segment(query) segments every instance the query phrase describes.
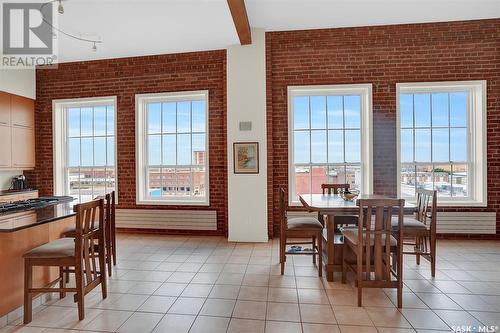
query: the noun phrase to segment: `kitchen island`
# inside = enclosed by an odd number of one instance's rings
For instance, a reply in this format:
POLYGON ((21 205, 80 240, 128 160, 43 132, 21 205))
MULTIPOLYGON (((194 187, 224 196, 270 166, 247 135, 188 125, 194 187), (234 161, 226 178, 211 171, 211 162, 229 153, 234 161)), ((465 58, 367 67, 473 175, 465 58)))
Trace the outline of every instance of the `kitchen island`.
MULTIPOLYGON (((23 306, 24 278, 24 263, 22 255, 26 252, 36 247, 62 237, 63 233, 75 226, 75 215, 72 202, 65 202, 53 203, 40 207, 10 211, 0 213, 0 301, 0 318, 23 306)), ((33 278, 34 286, 45 285, 58 276, 58 268, 35 267, 33 278)))

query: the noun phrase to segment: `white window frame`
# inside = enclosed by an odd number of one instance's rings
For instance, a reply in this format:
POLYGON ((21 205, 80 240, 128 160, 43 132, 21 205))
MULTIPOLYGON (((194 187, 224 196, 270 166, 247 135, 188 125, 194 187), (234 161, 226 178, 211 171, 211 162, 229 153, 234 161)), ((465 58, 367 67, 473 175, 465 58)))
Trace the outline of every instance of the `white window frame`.
POLYGON ((164 93, 138 94, 135 95, 136 107, 136 199, 136 204, 147 205, 174 205, 197 206, 209 206, 210 202, 209 198, 210 194, 209 181, 209 115, 208 109, 209 107, 209 94, 208 90, 201 90, 199 91, 171 92, 164 93), (205 178, 206 194, 204 200, 180 199, 173 198, 165 199, 152 199, 147 197, 147 165, 148 167, 147 139, 146 135, 147 131, 147 115, 146 104, 153 102, 178 101, 183 101, 201 98, 205 100, 206 139, 205 142, 205 178))
MULTIPOLYGON (((396 122, 397 134, 397 188, 398 198, 401 194, 401 166, 400 137, 401 133, 400 114, 400 94, 409 93, 432 93, 461 91, 465 90, 469 92, 468 101, 468 163, 471 167, 468 173, 469 190, 472 194, 467 198, 463 199, 457 198, 452 198, 448 199, 440 197, 438 199, 438 206, 464 206, 487 207, 487 110, 486 105, 487 101, 486 97, 487 85, 486 80, 477 80, 474 81, 421 82, 403 83, 396 83, 396 92, 397 118, 396 122)), ((414 203, 416 198, 405 198, 410 202, 414 203)))
POLYGON ((52 116, 53 122, 52 126, 53 138, 53 177, 54 195, 69 195, 69 184, 66 173, 67 163, 67 117, 65 109, 71 107, 77 107, 94 106, 97 104, 112 104, 114 109, 114 157, 115 179, 115 191, 118 191, 117 156, 117 96, 107 96, 105 97, 75 98, 73 99, 60 99, 52 101, 52 116))
POLYGON ((288 157, 289 171, 288 169, 289 196, 288 200, 290 206, 301 206, 300 201, 294 199, 295 180, 294 157, 293 112, 293 98, 297 96, 350 95, 361 95, 361 101, 360 131, 361 139, 361 182, 362 194, 373 194, 373 146, 372 133, 373 129, 372 120, 372 84, 347 84, 345 85, 323 85, 301 86, 288 86, 288 157))

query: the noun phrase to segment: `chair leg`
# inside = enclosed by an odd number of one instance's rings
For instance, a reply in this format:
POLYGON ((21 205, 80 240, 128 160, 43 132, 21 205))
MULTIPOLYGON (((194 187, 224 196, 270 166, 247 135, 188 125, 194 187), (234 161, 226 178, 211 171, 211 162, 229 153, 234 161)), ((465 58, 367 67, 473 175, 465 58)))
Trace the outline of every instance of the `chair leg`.
POLYGON ((415 244, 416 252, 416 264, 419 265, 420 265, 420 257, 421 245, 421 241, 420 237, 416 237, 416 242, 415 240, 416 246, 415 244))
POLYGON ((358 307, 362 307, 362 281, 363 275, 362 277, 363 271, 363 256, 362 251, 358 250, 356 263, 357 277, 358 298, 358 307))
POLYGON ((430 248, 431 256, 430 254, 431 262, 431 273, 432 277, 435 277, 436 265, 436 237, 431 235, 430 240, 430 248))
POLYGON ((344 243, 342 247, 342 277, 341 281, 343 285, 344 284, 346 283, 347 267, 347 263, 345 262, 346 254, 346 246, 348 246, 344 243))
POLYGON ((322 255, 322 238, 321 234, 320 234, 317 239, 318 245, 318 258, 319 264, 318 262, 319 277, 322 277, 323 264, 322 255))
POLYGON ((403 293, 403 285, 402 266, 402 260, 399 259, 399 256, 396 256, 397 259, 395 260, 398 264, 397 270, 398 276, 397 298, 397 306, 398 308, 402 308, 403 304, 402 306, 403 300, 402 301, 403 293))
MULTIPOLYGON (((104 300, 107 296, 107 279, 105 265, 105 254, 103 253, 99 253, 99 263, 100 269, 99 267, 100 273, 101 285, 102 297, 104 300)), ((108 266, 111 267, 111 266, 112 265, 108 266)))
MULTIPOLYGON (((316 236, 313 236, 312 239, 312 250, 314 251, 316 247, 316 236)), ((316 255, 313 255, 312 257, 313 264, 316 264, 316 255)))
POLYGON ((30 323, 32 320, 32 296, 30 290, 32 287, 32 267, 29 261, 29 259, 25 259, 24 276, 24 318, 23 323, 26 324, 30 323))
POLYGON ((111 241, 112 243, 111 232, 111 224, 109 220, 106 224, 107 224, 107 229, 105 232, 105 239, 106 255, 106 259, 108 271, 108 275, 112 277, 112 246, 111 241))
MULTIPOLYGON (((59 288, 64 289, 62 288, 66 288, 66 274, 64 271, 64 267, 59 267, 59 276, 60 280, 59 283, 59 288)), ((60 291, 59 295, 61 299, 66 297, 66 292, 64 291, 60 291)))
POLYGON ((284 275, 285 264, 286 258, 285 254, 286 248, 286 235, 280 235, 280 259, 281 271, 281 275, 284 275))
POLYGON ((78 304, 78 310, 79 320, 83 320, 85 316, 84 311, 84 295, 85 297, 84 290, 83 271, 82 264, 78 262, 75 266, 75 279, 76 287, 77 291, 75 297, 78 304))

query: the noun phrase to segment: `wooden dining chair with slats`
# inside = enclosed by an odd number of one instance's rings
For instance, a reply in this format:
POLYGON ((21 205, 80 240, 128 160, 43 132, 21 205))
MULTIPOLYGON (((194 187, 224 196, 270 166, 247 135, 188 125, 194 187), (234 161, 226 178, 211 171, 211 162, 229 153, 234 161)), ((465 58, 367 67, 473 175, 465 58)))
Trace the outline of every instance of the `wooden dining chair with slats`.
POLYGON ((339 190, 347 190, 350 188, 350 184, 344 183, 345 184, 337 183, 323 183, 325 184, 321 184, 322 193, 323 195, 327 194, 331 195, 332 194, 339 194, 339 190))
POLYGON ((358 306, 362 306, 362 288, 397 288, 397 307, 402 308, 403 266, 402 256, 403 252, 403 221, 404 199, 359 199, 359 220, 357 228, 348 228, 343 231, 344 240, 343 251, 342 283, 346 283, 347 269, 352 270, 356 276, 356 283, 358 290, 358 306), (392 225, 392 215, 397 212, 398 229, 394 229, 392 225), (355 254, 355 259, 349 259, 349 251, 355 254))
POLYGON ((320 278, 322 275, 322 235, 323 225, 315 217, 301 217, 289 218, 287 215, 287 208, 285 190, 281 187, 279 191, 280 227, 280 253, 281 275, 284 274, 286 255, 312 255, 314 264, 316 264, 316 256, 318 256, 318 274, 320 278), (287 250, 287 245, 299 245, 302 244, 307 244, 311 245, 311 249, 308 251, 295 251, 287 250), (290 238, 311 239, 311 241, 286 241, 290 238))
POLYGON ((61 298, 65 297, 66 292, 75 292, 75 300, 78 305, 78 312, 79 320, 83 320, 85 316, 84 296, 100 284, 103 299, 107 297, 107 293, 104 250, 98 253, 94 250, 95 243, 104 247, 104 200, 100 199, 74 206, 76 226, 75 224, 75 238, 62 238, 40 246, 29 251, 23 255, 25 263, 24 294, 24 325, 32 322, 32 300, 33 294, 59 292, 61 298), (48 285, 40 288, 33 288, 32 282, 34 266, 53 267, 59 267, 59 277, 48 285), (67 267, 75 267, 70 272, 75 273, 75 287, 66 287, 66 274, 67 267), (60 283, 58 288, 52 288, 56 283, 60 283))
MULTIPOLYGON (((346 183, 343 184, 339 183, 324 183, 326 184, 321 184, 322 194, 334 195, 338 195, 341 190, 350 190, 350 184, 346 183)), ((358 216, 354 215, 334 215, 333 218, 335 226, 339 226, 356 225, 358 220, 358 216)), ((322 219, 327 220, 332 217, 327 216, 322 219)))

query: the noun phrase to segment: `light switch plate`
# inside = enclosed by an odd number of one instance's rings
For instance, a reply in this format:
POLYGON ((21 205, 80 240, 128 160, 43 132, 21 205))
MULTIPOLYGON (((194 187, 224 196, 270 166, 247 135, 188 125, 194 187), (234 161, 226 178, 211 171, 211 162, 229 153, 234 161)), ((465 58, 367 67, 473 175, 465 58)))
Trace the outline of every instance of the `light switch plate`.
POLYGON ((252 129, 252 122, 248 121, 241 121, 243 122, 239 122, 239 130, 242 131, 251 131, 252 129))

